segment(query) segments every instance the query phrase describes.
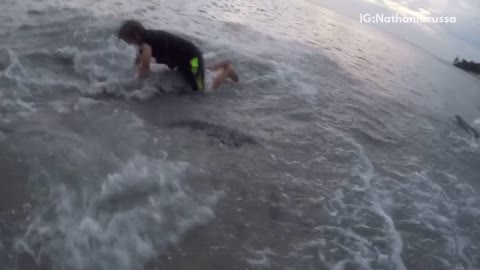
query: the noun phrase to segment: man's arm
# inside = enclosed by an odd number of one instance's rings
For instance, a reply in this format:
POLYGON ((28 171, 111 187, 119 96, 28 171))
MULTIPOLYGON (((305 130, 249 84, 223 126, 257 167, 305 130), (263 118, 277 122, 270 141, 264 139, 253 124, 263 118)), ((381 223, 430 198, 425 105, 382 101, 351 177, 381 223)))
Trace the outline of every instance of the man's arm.
POLYGON ((142 44, 141 50, 141 54, 137 57, 138 69, 138 77, 141 79, 147 78, 150 73, 150 63, 152 55, 152 48, 147 44, 142 44))

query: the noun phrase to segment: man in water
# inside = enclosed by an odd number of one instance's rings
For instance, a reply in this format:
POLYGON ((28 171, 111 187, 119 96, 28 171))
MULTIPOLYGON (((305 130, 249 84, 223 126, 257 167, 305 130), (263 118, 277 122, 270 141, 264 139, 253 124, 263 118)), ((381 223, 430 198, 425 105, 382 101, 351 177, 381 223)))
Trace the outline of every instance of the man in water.
MULTIPOLYGON (((204 78, 205 74, 203 57, 200 49, 191 42, 166 31, 145 29, 141 23, 133 20, 126 20, 120 28, 116 36, 129 44, 138 46, 139 52, 135 63, 138 69, 138 77, 141 79, 148 77, 151 71, 150 68, 151 58, 154 58, 158 64, 165 64, 171 69, 177 70, 191 87, 195 91, 201 91, 205 89, 204 78)), ((238 83, 238 77, 229 62, 222 62, 207 68, 219 73, 213 78, 212 85, 213 90, 217 88, 229 78, 238 83)))

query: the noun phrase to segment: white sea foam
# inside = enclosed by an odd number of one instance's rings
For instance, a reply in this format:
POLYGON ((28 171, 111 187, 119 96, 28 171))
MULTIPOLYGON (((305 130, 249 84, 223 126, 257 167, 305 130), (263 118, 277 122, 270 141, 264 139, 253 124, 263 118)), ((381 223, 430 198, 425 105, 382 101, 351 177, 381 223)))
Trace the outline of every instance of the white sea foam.
POLYGON ((374 166, 367 155, 363 146, 347 135, 338 132, 337 135, 354 149, 347 152, 353 159, 355 165, 352 169, 352 178, 346 179, 341 188, 333 192, 328 204, 327 211, 338 220, 339 225, 348 220, 355 222, 343 228, 330 225, 317 227, 318 231, 331 238, 327 245, 319 249, 323 263, 331 269, 345 269, 347 264, 354 265, 358 269, 374 269, 373 263, 386 268, 402 270, 407 269, 401 256, 403 248, 403 240, 391 216, 390 209, 392 202, 384 195, 384 191, 381 187, 382 183, 376 174, 374 166), (376 241, 381 242, 389 247, 378 250, 372 247, 376 241), (332 260, 327 258, 338 256, 345 253, 349 255, 341 255, 345 260, 332 260), (371 235, 363 235, 363 231, 369 231, 371 235))
POLYGON ((267 248, 264 248, 266 249, 256 251, 255 254, 255 258, 247 259, 248 264, 254 269, 270 269, 271 265, 271 260, 269 257, 273 255, 277 255, 271 249, 267 248))
POLYGON ((120 172, 111 174, 97 187, 78 187, 74 189, 63 184, 52 188, 52 203, 50 211, 35 215, 23 241, 19 242, 19 247, 30 252, 38 258, 45 256, 50 257, 59 269, 129 269, 143 269, 143 264, 158 254, 170 244, 176 243, 184 233, 194 225, 205 223, 214 217, 211 203, 216 202, 213 196, 210 201, 201 200, 182 183, 182 176, 189 165, 183 162, 173 162, 162 160, 149 160, 144 157, 136 157, 123 167, 120 172))
POLYGON ((454 150, 458 152, 478 152, 479 148, 479 144, 477 140, 472 134, 462 135, 458 134, 455 132, 451 132, 448 134, 448 138, 454 147, 454 150))
POLYGON ((100 103, 101 101, 96 100, 89 98, 87 98, 79 97, 73 108, 75 110, 82 110, 87 108, 93 105, 100 103))

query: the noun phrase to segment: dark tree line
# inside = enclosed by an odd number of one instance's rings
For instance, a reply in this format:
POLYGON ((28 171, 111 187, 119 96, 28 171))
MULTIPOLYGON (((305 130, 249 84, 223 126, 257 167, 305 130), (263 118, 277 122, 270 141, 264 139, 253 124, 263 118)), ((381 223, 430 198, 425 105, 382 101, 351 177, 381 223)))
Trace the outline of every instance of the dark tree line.
POLYGON ((466 61, 465 59, 461 59, 461 60, 457 57, 456 57, 453 62, 453 65, 466 71, 471 72, 478 74, 480 74, 480 63, 476 63, 472 61, 466 61))

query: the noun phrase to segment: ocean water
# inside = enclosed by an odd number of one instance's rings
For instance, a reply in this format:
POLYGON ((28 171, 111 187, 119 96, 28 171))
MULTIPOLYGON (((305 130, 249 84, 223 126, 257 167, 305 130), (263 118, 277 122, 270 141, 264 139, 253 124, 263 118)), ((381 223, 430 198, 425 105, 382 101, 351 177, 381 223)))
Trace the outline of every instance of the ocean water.
POLYGON ((321 2, 270 0, 132 1, 0 0, 0 194, 0 270, 17 270, 256 269, 391 269, 480 270, 480 166, 480 145, 454 123, 454 114, 459 114, 475 126, 480 126, 479 80, 394 37, 321 7, 321 2), (168 30, 193 40, 204 52, 207 62, 230 59, 240 76, 240 84, 228 83, 218 91, 199 94, 189 92, 175 74, 160 68, 153 78, 141 83, 134 79, 133 61, 136 50, 117 40, 114 33, 123 19, 137 18, 150 27, 168 30))

